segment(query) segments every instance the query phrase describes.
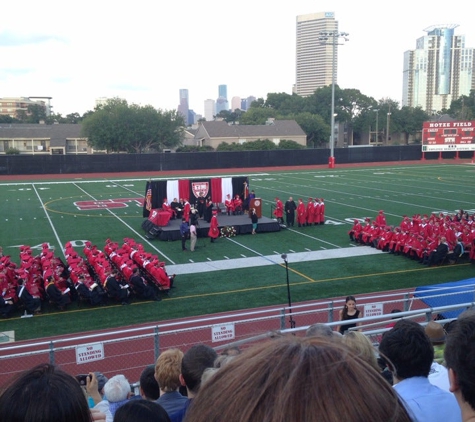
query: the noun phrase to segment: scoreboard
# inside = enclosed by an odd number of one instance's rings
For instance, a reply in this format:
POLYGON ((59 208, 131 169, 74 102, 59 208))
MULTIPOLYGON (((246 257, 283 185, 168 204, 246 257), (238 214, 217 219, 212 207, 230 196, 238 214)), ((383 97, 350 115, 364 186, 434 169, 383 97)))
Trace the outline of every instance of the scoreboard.
POLYGON ((422 152, 431 152, 436 151, 440 152, 449 151, 475 151, 475 121, 456 121, 452 122, 423 122, 422 139, 422 152))

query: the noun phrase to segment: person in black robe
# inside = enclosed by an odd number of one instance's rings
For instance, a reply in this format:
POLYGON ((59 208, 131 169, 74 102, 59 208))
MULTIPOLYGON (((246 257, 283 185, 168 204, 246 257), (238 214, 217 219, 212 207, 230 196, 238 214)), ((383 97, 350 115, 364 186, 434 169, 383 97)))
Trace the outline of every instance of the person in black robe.
POLYGON ((172 219, 181 219, 181 218, 183 214, 183 208, 180 203, 181 202, 178 202, 177 198, 174 198, 172 202, 170 204, 171 209, 172 207, 173 213, 172 219))
POLYGON ((84 276, 78 276, 78 282, 75 288, 79 296, 84 299, 88 301, 91 305, 96 306, 105 304, 105 293, 99 285, 95 286, 92 290, 84 284, 84 276))
POLYGON ((0 297, 0 313, 3 318, 9 318, 14 310, 14 308, 13 301, 8 299, 6 301, 1 295, 0 297))
POLYGON ((41 300, 32 296, 26 287, 24 279, 20 278, 17 283, 17 296, 19 299, 20 303, 24 305, 26 311, 31 314, 36 314, 41 313, 41 300))
POLYGON ((140 274, 139 268, 135 268, 132 275, 130 279, 130 284, 133 290, 138 297, 145 300, 152 300, 159 301, 160 299, 156 293, 152 286, 148 285, 146 281, 140 274))
POLYGON ((69 295, 69 288, 64 291, 62 291, 56 286, 55 282, 54 277, 51 276, 47 278, 46 293, 50 301, 57 306, 61 310, 65 310, 65 307, 71 303, 71 299, 69 295))
POLYGON ((113 270, 111 274, 107 278, 104 286, 106 290, 109 297, 118 301, 123 305, 129 305, 129 293, 127 284, 123 284, 118 281, 118 274, 116 270, 113 270))
POLYGON ((206 202, 206 207, 204 213, 204 220, 209 223, 211 222, 211 220, 213 213, 213 203, 211 197, 207 197, 206 202))
POLYGON ((201 191, 197 200, 197 204, 196 208, 198 212, 198 216, 200 219, 203 218, 205 212, 206 206, 206 198, 204 197, 202 192, 201 191))

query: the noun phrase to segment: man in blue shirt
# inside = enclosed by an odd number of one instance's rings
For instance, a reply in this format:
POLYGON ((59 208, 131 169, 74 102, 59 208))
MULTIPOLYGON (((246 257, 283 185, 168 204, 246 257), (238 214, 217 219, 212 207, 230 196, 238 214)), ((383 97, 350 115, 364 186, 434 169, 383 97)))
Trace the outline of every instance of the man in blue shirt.
POLYGON ((181 236, 182 248, 183 251, 187 250, 186 245, 186 241, 189 235, 189 225, 185 218, 182 218, 182 222, 180 226, 180 232, 181 236))
POLYGON ((384 334, 379 347, 379 351, 384 359, 388 369, 392 372, 394 388, 402 399, 413 421, 418 422, 461 422, 461 411, 453 394, 443 390, 429 382, 428 377, 434 357, 434 350, 430 340, 421 325, 413 321, 404 319, 398 321, 392 329, 384 334))

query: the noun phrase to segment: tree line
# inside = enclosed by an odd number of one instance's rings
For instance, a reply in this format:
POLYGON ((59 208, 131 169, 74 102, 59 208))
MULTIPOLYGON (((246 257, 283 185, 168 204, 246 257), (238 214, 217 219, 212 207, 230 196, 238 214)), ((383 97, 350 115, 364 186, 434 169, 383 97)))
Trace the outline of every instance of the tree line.
MULTIPOLYGON (((62 123, 82 123, 82 132, 92 147, 113 152, 121 151, 138 153, 158 151, 175 148, 179 151, 197 150, 190 147, 181 147, 185 129, 185 122, 183 116, 175 110, 160 110, 149 105, 143 106, 128 103, 125 99, 113 98, 82 115, 71 113, 64 117, 59 114, 46 115, 45 108, 40 105, 30 105, 27 112, 21 111, 15 119, 8 116, 0 116, 0 123, 38 123, 43 120, 45 124, 62 123)), ((446 114, 458 120, 475 120, 475 91, 452 102, 449 109, 445 109, 435 114, 428 113, 420 108, 400 107, 398 102, 389 98, 376 100, 363 94, 358 89, 342 89, 336 84, 334 109, 335 121, 345 125, 346 131, 351 132, 354 145, 362 143, 362 134, 373 133, 380 142, 390 137, 390 133, 403 133, 407 144, 410 136, 419 134, 424 121, 437 119, 442 115, 446 114)), ((260 98, 253 102, 247 111, 238 110, 222 111, 214 118, 222 118, 230 124, 253 125, 262 125, 270 118, 281 120, 295 120, 302 128, 307 136, 307 147, 316 147, 324 145, 330 140, 331 95, 331 85, 316 90, 312 96, 303 97, 296 94, 278 93, 268 93, 266 99, 260 98)), ((254 149, 258 146, 265 149, 298 147, 291 140, 277 146, 267 140, 260 140, 256 145, 219 145, 218 150, 254 149)))

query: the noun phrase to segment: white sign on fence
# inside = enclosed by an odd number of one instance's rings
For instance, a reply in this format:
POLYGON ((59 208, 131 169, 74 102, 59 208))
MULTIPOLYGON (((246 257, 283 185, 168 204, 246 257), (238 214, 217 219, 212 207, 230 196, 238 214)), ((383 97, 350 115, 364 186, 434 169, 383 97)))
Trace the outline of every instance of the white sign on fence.
POLYGON ((227 340, 231 340, 235 338, 235 326, 233 322, 229 324, 218 325, 212 326, 212 342, 218 342, 227 340))
POLYGON ((374 303, 376 304, 369 304, 364 306, 364 317, 378 316, 383 315, 383 304, 379 303, 374 303))
POLYGON ((91 344, 82 346, 76 346, 76 360, 77 364, 90 363, 88 362, 104 359, 104 349, 102 343, 91 344))

